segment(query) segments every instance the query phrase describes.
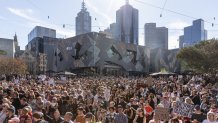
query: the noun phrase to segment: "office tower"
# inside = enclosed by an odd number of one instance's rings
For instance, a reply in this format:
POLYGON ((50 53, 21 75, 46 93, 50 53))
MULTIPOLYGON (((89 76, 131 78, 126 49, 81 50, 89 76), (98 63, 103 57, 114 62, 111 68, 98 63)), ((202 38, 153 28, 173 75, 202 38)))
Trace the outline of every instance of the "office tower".
POLYGON ((183 45, 181 46, 185 47, 188 46, 192 46, 200 42, 200 41, 207 40, 207 30, 204 29, 204 20, 200 19, 196 20, 194 20, 192 25, 184 28, 184 34, 183 45))
POLYGON ((138 10, 134 8, 130 5, 128 0, 126 0, 126 5, 122 6, 118 11, 117 9, 116 16, 117 31, 117 35, 116 39, 117 39, 123 42, 128 43, 137 44, 138 46, 138 19, 139 17, 138 10))
POLYGON ((164 49, 168 49, 168 28, 164 27, 156 27, 156 23, 146 23, 144 28, 145 30, 144 29, 145 33, 144 31, 145 37, 145 46, 152 48, 150 49, 160 48, 164 49))
POLYGON ((91 32, 91 17, 85 6, 85 4, 84 0, 83 0, 82 4, 82 8, 81 11, 77 14, 76 21, 76 35, 84 34, 87 33, 91 32))
POLYGON ((47 37, 56 38, 56 30, 44 27, 38 26, 36 26, 28 35, 28 42, 29 42, 36 37, 41 37, 42 39, 43 36, 47 37))

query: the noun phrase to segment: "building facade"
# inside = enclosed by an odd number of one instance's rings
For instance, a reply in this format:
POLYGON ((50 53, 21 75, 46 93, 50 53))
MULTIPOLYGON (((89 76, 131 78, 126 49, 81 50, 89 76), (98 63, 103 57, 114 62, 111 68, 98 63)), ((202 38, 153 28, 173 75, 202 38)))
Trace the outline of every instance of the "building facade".
MULTIPOLYGON (((177 70, 177 66, 176 52, 163 49, 159 48, 152 50, 146 46, 142 46, 121 42, 113 39, 107 38, 105 34, 91 32, 86 34, 79 35, 71 38, 63 39, 52 38, 46 37, 33 39, 28 45, 30 51, 34 56, 39 57, 35 59, 40 59, 40 54, 43 54, 47 56, 43 60, 38 63, 42 64, 43 63, 43 72, 45 67, 47 71, 61 72, 62 71, 69 71, 73 72, 76 70, 85 69, 87 68, 94 69, 94 71, 101 74, 108 73, 112 73, 119 74, 133 72, 144 72, 144 73, 152 71, 156 72, 162 68, 167 68, 165 69, 171 71, 177 70)), ((42 69, 40 65, 38 70, 42 69)))
POLYGON ((118 73, 122 71, 124 72, 131 71, 137 71, 148 72, 149 68, 149 62, 150 56, 149 49, 143 46, 133 45, 135 44, 129 44, 121 42, 108 38, 104 35, 100 33, 88 33, 86 34, 80 35, 70 38, 65 39, 49 38, 50 37, 36 38, 34 39, 28 44, 31 52, 35 53, 35 56, 39 56, 39 54, 46 54, 47 64, 47 71, 53 71, 58 72, 68 70, 66 71, 71 71, 76 69, 89 68, 93 68, 100 73, 111 72, 118 73))
POLYGON ((1 57, 6 58, 14 58, 15 52, 15 44, 13 39, 10 39, 0 38, 0 58, 3 58, 1 57))
POLYGON ((28 42, 29 42, 36 37, 41 37, 42 38, 44 36, 49 37, 56 38, 56 30, 44 27, 38 26, 36 26, 28 35, 28 42))
POLYGON ((116 16, 117 31, 117 35, 116 39, 118 39, 120 41, 127 43, 135 44, 138 45, 138 32, 139 18, 139 14, 138 10, 134 8, 130 5, 128 0, 126 1, 126 5, 122 6, 118 11, 117 9, 116 16))
POLYGON ((27 66, 27 70, 29 73, 30 74, 36 75, 37 73, 38 70, 39 72, 39 67, 36 67, 40 65, 38 65, 38 61, 34 55, 33 57, 33 55, 30 51, 26 50, 20 55, 19 56, 18 58, 22 59, 24 61, 27 66))
POLYGON ((159 48, 168 50, 168 28, 164 27, 156 27, 156 23, 146 23, 144 29, 145 42, 145 46, 146 46, 152 49, 159 48))
POLYGON ((85 4, 84 0, 83 0, 82 4, 82 8, 80 12, 77 14, 76 21, 76 35, 79 35, 91 32, 91 17, 85 6, 85 4))
POLYGON ((0 58, 13 58, 17 56, 17 53, 18 55, 20 51, 21 53, 20 47, 18 43, 18 41, 16 33, 15 34, 14 39, 10 39, 0 38, 0 58))
POLYGON ((110 23, 110 27, 106 29, 102 32, 100 33, 106 34, 106 37, 117 40, 119 40, 118 37, 117 24, 116 23, 112 23, 111 25, 110 23))
POLYGON ((204 25, 204 20, 200 19, 196 20, 194 20, 192 25, 184 28, 184 34, 183 45, 181 46, 185 47, 188 46, 192 46, 200 42, 200 41, 207 40, 207 30, 205 30, 204 25))

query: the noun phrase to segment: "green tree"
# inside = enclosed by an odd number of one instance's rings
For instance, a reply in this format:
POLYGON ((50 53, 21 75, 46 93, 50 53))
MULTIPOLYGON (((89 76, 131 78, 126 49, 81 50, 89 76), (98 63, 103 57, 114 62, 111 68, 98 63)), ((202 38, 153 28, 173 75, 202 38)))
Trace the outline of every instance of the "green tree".
POLYGON ((207 41, 203 41, 196 45, 191 47, 186 47, 180 50, 179 54, 178 52, 177 58, 181 59, 189 68, 191 68, 197 72, 202 72, 213 73, 217 71, 218 69, 218 41, 216 40, 209 40, 207 41))

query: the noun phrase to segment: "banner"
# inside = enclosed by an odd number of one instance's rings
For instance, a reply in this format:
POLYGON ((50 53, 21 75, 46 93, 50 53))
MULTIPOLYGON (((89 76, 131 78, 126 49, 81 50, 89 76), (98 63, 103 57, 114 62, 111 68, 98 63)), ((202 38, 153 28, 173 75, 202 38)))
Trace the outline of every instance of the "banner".
POLYGON ((169 116, 169 108, 157 107, 155 110, 155 112, 154 119, 157 120, 169 121, 170 117, 169 116))
POLYGON ((176 113, 180 115, 185 117, 189 117, 189 119, 192 115, 192 113, 194 109, 194 105, 187 104, 182 102, 176 102, 176 105, 173 110, 175 114, 176 113))

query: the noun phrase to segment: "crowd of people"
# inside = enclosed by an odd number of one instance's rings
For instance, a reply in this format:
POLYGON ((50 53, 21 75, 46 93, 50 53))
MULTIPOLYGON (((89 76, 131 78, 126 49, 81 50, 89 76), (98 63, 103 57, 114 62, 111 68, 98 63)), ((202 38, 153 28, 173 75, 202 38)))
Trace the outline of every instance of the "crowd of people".
POLYGON ((53 77, 40 76, 36 78, 30 77, 17 77, 10 81, 4 80, 0 81, 0 123, 217 123, 218 117, 218 84, 216 83, 218 80, 218 76, 214 75, 174 75, 172 76, 146 77, 97 76, 75 77, 61 81, 53 77), (177 102, 178 102, 190 105, 194 107, 190 116, 186 116, 175 111, 177 102), (169 112, 165 114, 168 118, 166 119, 162 119, 155 117, 158 115, 157 108, 166 108, 169 112))

